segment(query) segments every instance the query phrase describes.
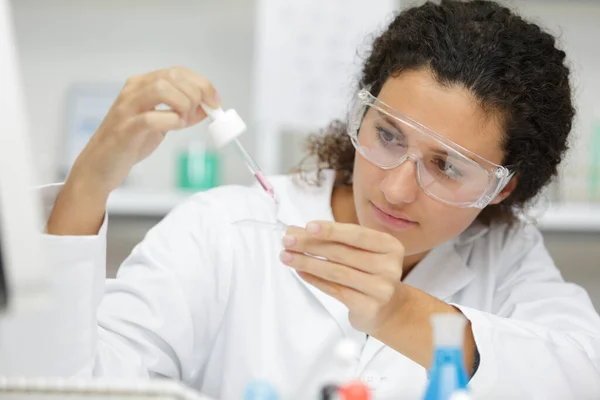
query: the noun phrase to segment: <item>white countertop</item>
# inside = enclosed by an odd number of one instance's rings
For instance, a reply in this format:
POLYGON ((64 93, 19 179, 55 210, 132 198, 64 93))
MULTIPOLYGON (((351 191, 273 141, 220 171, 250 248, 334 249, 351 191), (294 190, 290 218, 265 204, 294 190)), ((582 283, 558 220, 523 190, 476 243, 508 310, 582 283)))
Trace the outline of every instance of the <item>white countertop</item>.
MULTIPOLYGON (((114 216, 128 216, 154 218, 162 218, 174 207, 194 193, 182 191, 169 191, 159 192, 124 188, 113 192, 108 201, 108 212, 114 216)), ((543 216, 538 219, 540 228, 547 231, 568 231, 591 232, 600 232, 600 204, 586 203, 566 203, 558 205, 552 205, 543 216)))

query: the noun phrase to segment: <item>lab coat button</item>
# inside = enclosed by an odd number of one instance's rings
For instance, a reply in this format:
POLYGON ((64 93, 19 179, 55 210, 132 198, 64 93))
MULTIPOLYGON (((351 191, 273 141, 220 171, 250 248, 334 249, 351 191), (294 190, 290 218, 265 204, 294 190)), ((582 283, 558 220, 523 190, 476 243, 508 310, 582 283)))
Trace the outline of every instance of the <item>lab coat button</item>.
POLYGON ((371 390, 375 390, 380 385, 381 381, 381 379, 380 375, 374 372, 365 372, 361 377, 361 379, 365 385, 367 385, 371 390))

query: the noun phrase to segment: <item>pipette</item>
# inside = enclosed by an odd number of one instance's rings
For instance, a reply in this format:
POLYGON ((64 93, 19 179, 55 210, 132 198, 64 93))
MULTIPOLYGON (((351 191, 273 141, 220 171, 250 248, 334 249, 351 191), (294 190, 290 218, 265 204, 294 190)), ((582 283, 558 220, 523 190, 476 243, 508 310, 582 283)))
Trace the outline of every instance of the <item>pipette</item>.
POLYGON ((267 194, 274 200, 275 204, 279 203, 273 187, 260 168, 241 143, 238 138, 246 129, 246 125, 234 109, 230 109, 224 112, 222 108, 213 108, 201 103, 201 106, 212 121, 208 127, 209 132, 215 144, 218 148, 222 147, 231 142, 234 143, 240 155, 250 171, 267 194))
POLYGON ((252 219, 245 219, 243 220, 234 221, 233 224, 239 227, 245 227, 263 230, 285 232, 290 226, 279 221, 275 222, 264 221, 252 219))
POLYGON ((250 155, 238 139, 237 138, 232 141, 235 145, 242 158, 245 162, 248 168, 262 187, 273 199, 276 205, 278 203, 278 199, 275 193, 272 185, 263 173, 258 165, 250 155))

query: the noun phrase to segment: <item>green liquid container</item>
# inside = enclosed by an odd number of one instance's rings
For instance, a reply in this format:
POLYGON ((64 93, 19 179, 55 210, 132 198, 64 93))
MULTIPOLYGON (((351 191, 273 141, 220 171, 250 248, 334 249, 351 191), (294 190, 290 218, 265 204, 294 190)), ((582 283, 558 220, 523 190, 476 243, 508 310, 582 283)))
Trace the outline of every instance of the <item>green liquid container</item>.
POLYGON ((180 189, 188 191, 201 191, 210 189, 219 185, 220 169, 220 162, 219 155, 215 150, 200 144, 193 144, 187 150, 180 153, 178 157, 177 178, 177 184, 180 189))
POLYGON ((590 201, 595 202, 600 201, 600 120, 594 122, 592 130, 592 139, 591 152, 592 150, 591 158, 589 176, 589 193, 590 201))

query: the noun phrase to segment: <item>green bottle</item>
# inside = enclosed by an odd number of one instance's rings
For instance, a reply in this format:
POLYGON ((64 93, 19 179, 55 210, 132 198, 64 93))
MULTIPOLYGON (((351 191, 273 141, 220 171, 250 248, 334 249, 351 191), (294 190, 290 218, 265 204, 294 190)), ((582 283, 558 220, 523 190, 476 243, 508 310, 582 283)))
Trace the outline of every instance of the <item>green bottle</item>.
POLYGON ((200 141, 194 141, 188 145, 188 147, 178 155, 177 182, 179 188, 188 191, 201 191, 210 189, 219 185, 220 177, 220 161, 218 152, 210 146, 200 141))
POLYGON ((590 201, 595 202, 600 201, 600 120, 596 120, 592 128, 591 155, 589 177, 589 189, 590 201))

